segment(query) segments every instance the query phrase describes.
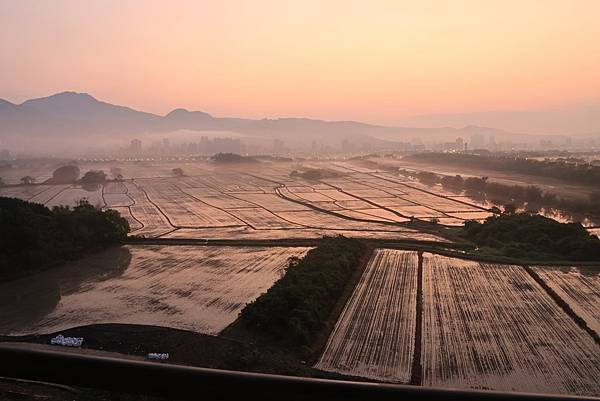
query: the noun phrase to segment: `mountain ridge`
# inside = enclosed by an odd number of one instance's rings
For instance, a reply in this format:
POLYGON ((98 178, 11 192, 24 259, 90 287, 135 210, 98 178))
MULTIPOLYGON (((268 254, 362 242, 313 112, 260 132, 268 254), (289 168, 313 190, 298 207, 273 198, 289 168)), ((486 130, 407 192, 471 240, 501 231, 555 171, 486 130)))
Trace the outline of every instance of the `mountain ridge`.
POLYGON ((203 111, 191 111, 184 108, 176 108, 163 116, 109 103, 98 99, 87 93, 65 91, 48 96, 26 100, 19 105, 0 98, 0 135, 18 137, 26 136, 39 137, 96 135, 101 136, 136 136, 152 133, 166 133, 179 130, 208 131, 232 131, 246 135, 294 141, 301 140, 336 141, 372 138, 382 141, 405 142, 415 140, 452 141, 459 136, 468 141, 471 135, 497 136, 496 140, 506 140, 517 141, 532 140, 531 135, 475 125, 467 125, 461 128, 451 127, 410 127, 375 125, 356 121, 330 121, 298 117, 291 117, 252 119, 229 117, 216 117, 203 111))

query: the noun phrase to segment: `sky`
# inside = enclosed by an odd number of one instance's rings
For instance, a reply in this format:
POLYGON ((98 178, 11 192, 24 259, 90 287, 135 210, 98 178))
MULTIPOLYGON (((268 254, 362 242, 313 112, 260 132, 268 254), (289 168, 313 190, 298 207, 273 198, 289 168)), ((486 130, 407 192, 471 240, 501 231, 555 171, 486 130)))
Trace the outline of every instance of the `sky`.
POLYGON ((597 100, 600 95, 600 0, 477 0, 362 1, 342 0, 155 1, 151 0, 0 0, 0 97, 15 102, 68 90, 91 93, 96 98, 164 115, 175 107, 206 111, 218 116, 263 117, 297 116, 328 119, 348 119, 390 124, 402 117, 417 114, 514 110, 537 110, 597 100))

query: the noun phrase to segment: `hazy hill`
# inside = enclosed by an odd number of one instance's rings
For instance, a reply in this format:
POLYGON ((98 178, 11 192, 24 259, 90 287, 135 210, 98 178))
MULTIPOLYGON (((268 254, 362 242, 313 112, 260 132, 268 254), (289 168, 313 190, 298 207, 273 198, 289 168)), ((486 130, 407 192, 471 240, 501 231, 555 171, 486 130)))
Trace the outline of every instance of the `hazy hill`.
POLYGON ((47 97, 29 100, 18 106, 24 117, 35 116, 36 120, 41 120, 45 123, 43 127, 36 125, 32 126, 22 125, 22 133, 38 134, 41 128, 43 133, 78 134, 92 133, 101 134, 124 133, 133 133, 153 130, 161 121, 161 117, 153 114, 137 111, 127 107, 113 105, 96 99, 88 94, 71 92, 63 92, 47 97))
POLYGON ((98 141, 108 142, 117 140, 121 141, 133 136, 143 137, 146 133, 166 133, 178 130, 211 131, 223 131, 236 132, 247 136, 265 138, 279 138, 289 144, 308 143, 315 140, 323 144, 338 144, 343 140, 354 141, 356 145, 368 144, 377 146, 392 142, 426 141, 453 141, 461 135, 467 142, 473 134, 494 136, 497 141, 538 142, 541 136, 536 137, 497 129, 471 125, 460 128, 445 126, 438 128, 389 127, 350 121, 328 121, 300 118, 259 119, 219 118, 204 112, 176 109, 164 116, 143 112, 97 100, 88 93, 62 92, 51 96, 28 100, 18 105, 0 99, 0 140, 9 144, 35 137, 41 143, 52 145, 55 140, 67 139, 91 146, 98 141))
POLYGON ((306 138, 336 137, 342 134, 351 136, 362 135, 393 134, 394 128, 351 122, 330 122, 299 118, 267 119, 257 120, 233 118, 216 118, 207 113, 182 109, 176 109, 164 116, 134 110, 128 107, 119 106, 100 101, 86 93, 64 92, 50 96, 26 101, 19 106, 3 100, 0 104, 0 134, 12 135, 50 136, 55 134, 66 135, 99 134, 103 135, 122 134, 142 134, 146 132, 166 132, 182 129, 201 130, 234 131, 255 136, 282 137, 296 137, 300 133, 306 138))

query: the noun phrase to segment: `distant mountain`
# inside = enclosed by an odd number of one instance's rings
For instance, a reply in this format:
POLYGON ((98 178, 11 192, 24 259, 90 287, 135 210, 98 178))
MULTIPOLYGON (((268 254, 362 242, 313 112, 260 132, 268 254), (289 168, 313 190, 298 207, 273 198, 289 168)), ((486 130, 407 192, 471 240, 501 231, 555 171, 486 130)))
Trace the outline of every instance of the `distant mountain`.
POLYGON ((472 125, 485 126, 515 132, 525 132, 531 134, 560 135, 576 135, 600 131, 600 102, 579 106, 573 106, 550 110, 528 112, 518 111, 487 112, 473 113, 442 114, 422 115, 405 118, 399 121, 400 124, 406 124, 416 127, 452 127, 457 128, 472 125))
POLYGON ((365 134, 376 131, 387 132, 390 128, 352 122, 328 122, 317 120, 289 118, 256 120, 233 118, 216 118, 207 113, 182 109, 176 109, 164 116, 138 111, 127 107, 115 105, 98 100, 86 93, 62 92, 51 96, 28 100, 18 106, 4 100, 0 101, 0 134, 34 135, 33 136, 98 134, 102 135, 123 134, 142 134, 146 132, 166 132, 182 129, 199 130, 234 131, 250 135, 278 136, 295 135, 301 133, 314 137, 343 131, 348 134, 365 134))
MULTIPOLYGON (((96 99, 88 94, 71 92, 63 92, 51 96, 28 100, 18 106, 23 116, 30 121, 31 126, 25 122, 17 129, 17 133, 30 134, 41 134, 46 135, 55 134, 78 135, 91 133, 97 134, 135 133, 153 130, 155 126, 161 122, 161 117, 153 114, 137 111, 127 107, 113 105, 96 99)), ((11 130, 11 127, 3 127, 3 130, 11 130)))
POLYGON ((530 142, 539 141, 539 138, 503 130, 471 125, 460 128, 447 126, 436 128, 387 127, 351 121, 326 121, 303 118, 251 119, 215 117, 205 112, 176 109, 164 116, 138 111, 128 107, 120 106, 101 101, 86 93, 62 92, 51 96, 28 100, 18 105, 0 99, 0 139, 7 143, 16 142, 28 138, 44 139, 46 143, 53 144, 68 137, 70 141, 89 142, 89 147, 96 141, 122 141, 135 136, 142 138, 149 133, 167 133, 179 130, 206 131, 229 131, 253 137, 282 139, 290 144, 309 143, 314 140, 322 144, 338 144, 344 140, 352 141, 356 145, 383 145, 391 142, 426 141, 453 141, 459 136, 468 141, 472 135, 494 136, 497 141, 530 142))
POLYGON ((16 105, 12 103, 2 99, 0 99, 0 112, 4 110, 7 110, 18 107, 16 105))

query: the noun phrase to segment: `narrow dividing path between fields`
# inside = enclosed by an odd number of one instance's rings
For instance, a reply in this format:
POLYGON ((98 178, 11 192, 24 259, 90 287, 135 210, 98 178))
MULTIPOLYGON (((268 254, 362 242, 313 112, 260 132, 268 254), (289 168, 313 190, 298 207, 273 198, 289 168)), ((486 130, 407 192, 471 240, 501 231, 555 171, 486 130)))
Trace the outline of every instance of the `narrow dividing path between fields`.
MULTIPOLYGON (((278 185, 273 188, 276 194, 280 197, 290 202, 302 205, 311 209, 346 220, 368 223, 375 224, 379 224, 404 227, 406 224, 393 221, 366 219, 357 218, 338 213, 334 211, 325 209, 317 206, 312 203, 303 201, 299 199, 295 199, 284 194, 280 189, 285 189, 289 191, 285 183, 249 174, 247 174, 255 178, 256 178, 265 180, 278 185)), ((318 181, 342 192, 359 200, 364 200, 356 196, 345 192, 338 188, 328 183, 322 181, 318 181)), ((393 211, 394 210, 388 210, 400 217, 404 217, 393 211)), ((365 202, 370 203, 369 201, 365 200, 365 202)))
POLYGON ((253 229, 255 229, 251 224, 235 215, 229 211, 223 208, 212 205, 204 201, 200 198, 186 191, 176 184, 173 184, 175 188, 176 188, 181 192, 189 196, 199 202, 209 207, 211 207, 221 211, 232 217, 236 220, 242 223, 242 225, 237 225, 221 226, 222 228, 233 227, 237 227, 248 226, 253 229))
POLYGON ((421 355, 422 333, 423 296, 423 251, 419 251, 418 254, 417 288, 416 301, 416 316, 415 327, 413 359, 411 370, 411 374, 410 385, 422 385, 422 372, 421 355))
POLYGON ((132 184, 136 186, 145 196, 149 203, 155 207, 158 212, 162 215, 171 226, 174 229, 180 228, 173 224, 173 223, 165 212, 161 209, 159 205, 152 200, 148 194, 148 192, 140 185, 134 181, 132 181, 132 184))
POLYGON ((280 187, 273 188, 277 195, 284 199, 294 203, 300 204, 316 211, 331 215, 341 219, 354 221, 375 224, 379 224, 395 226, 405 226, 404 224, 397 222, 380 220, 364 219, 349 216, 338 213, 334 211, 329 210, 318 207, 311 203, 292 198, 284 194, 281 190, 283 188, 287 188, 285 184, 280 184, 280 187))
MULTIPOLYGON (((348 192, 344 190, 340 187, 329 183, 325 181, 321 181, 322 183, 327 185, 341 192, 342 193, 355 198, 376 207, 387 211, 399 217, 410 220, 411 216, 405 215, 395 210, 377 203, 367 198, 348 192)), ((398 225, 402 225, 406 226, 406 223, 397 223, 398 225)))
POLYGON ((596 343, 600 346, 600 335, 598 333, 588 326, 587 322, 580 316, 574 310, 558 293, 547 284, 542 277, 529 266, 524 265, 523 268, 531 277, 534 281, 540 285, 543 289, 564 312, 583 330, 591 336, 596 343))
MULTIPOLYGON (((409 188, 419 191, 441 198, 455 202, 459 203, 485 211, 489 211, 489 209, 474 203, 468 202, 461 200, 449 197, 445 195, 434 192, 415 186, 403 181, 399 181, 391 177, 387 177, 382 174, 390 174, 387 172, 379 172, 378 170, 375 172, 362 172, 351 167, 345 166, 343 167, 358 174, 366 174, 379 179, 393 183, 402 185, 409 188)), ((437 211, 441 213, 446 214, 445 212, 441 211, 425 205, 421 205, 431 209, 437 211)))

